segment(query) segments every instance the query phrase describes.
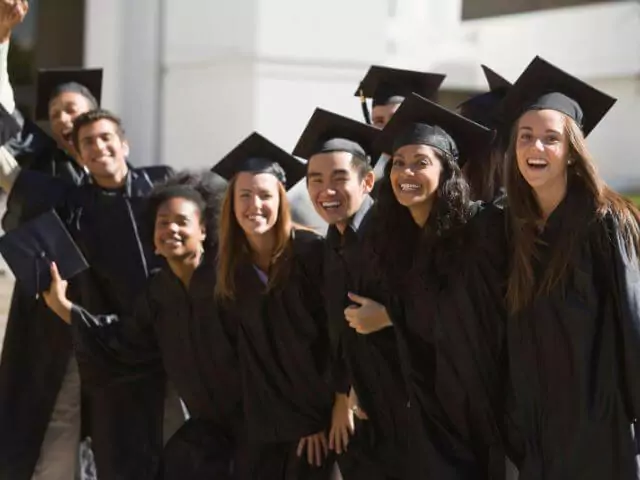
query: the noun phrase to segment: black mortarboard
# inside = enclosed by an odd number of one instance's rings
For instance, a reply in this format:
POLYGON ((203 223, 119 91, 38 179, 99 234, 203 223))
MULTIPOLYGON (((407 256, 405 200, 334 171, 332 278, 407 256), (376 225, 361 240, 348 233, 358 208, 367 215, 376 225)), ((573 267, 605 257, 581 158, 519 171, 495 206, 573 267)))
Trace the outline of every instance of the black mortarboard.
POLYGON ((4 145, 6 143, 12 138, 16 136, 21 130, 20 125, 15 117, 6 110, 2 104, 0 104, 0 145, 4 145))
POLYGON ((461 167, 469 157, 487 150, 493 138, 493 132, 485 127, 470 120, 416 94, 411 94, 402 104, 379 135, 378 147, 382 152, 391 154, 404 145, 421 144, 432 146, 451 154, 461 167))
POLYGON ((373 147, 380 130, 374 127, 357 121, 322 109, 316 108, 298 141, 292 154, 307 160, 315 154, 340 151, 348 152, 365 160, 369 160, 373 165, 379 156, 373 147))
POLYGON ((473 121, 489 128, 497 128, 497 123, 495 117, 495 110, 503 99, 512 84, 493 70, 485 65, 481 65, 484 74, 489 87, 489 91, 472 97, 459 105, 458 108, 460 114, 473 121))
POLYGON ((18 285, 29 295, 36 296, 49 288, 51 282, 50 267, 51 262, 55 262, 63 279, 68 279, 88 268, 87 262, 58 216, 54 211, 49 211, 11 231, 0 238, 0 252, 16 277, 18 285))
POLYGON ((212 168, 211 170, 229 181, 239 172, 270 173, 277 177, 283 184, 287 190, 291 188, 306 175, 306 166, 297 159, 255 131, 239 144, 212 168))
POLYGON ((498 114, 501 121, 506 124, 511 124, 515 121, 526 111, 548 109, 559 111, 574 119, 581 128, 585 136, 590 133, 615 103, 616 99, 600 91, 539 57, 535 57, 509 90, 498 108, 498 114))
POLYGON ((48 120, 49 104, 52 98, 62 92, 68 91, 82 94, 98 107, 101 101, 103 69, 47 69, 38 71, 36 95, 36 120, 48 120))
POLYGON ((397 69, 375 65, 370 68, 358 87, 355 96, 362 96, 373 99, 373 106, 391 103, 401 103, 403 99, 412 93, 416 93, 426 98, 433 98, 445 78, 444 74, 439 74, 397 69))

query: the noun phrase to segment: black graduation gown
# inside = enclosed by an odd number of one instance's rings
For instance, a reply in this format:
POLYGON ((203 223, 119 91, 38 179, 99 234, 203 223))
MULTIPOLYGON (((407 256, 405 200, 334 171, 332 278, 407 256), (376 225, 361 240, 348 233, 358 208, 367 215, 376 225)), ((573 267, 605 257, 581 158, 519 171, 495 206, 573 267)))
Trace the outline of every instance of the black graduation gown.
MULTIPOLYGON (((20 287, 16 284, 12 295, 2 356, 0 363, 0 425, 19 425, 19 428, 0 428, 0 478, 30 479, 40 452, 40 448, 63 377, 65 373, 71 350, 71 341, 68 330, 42 301, 24 294, 20 287)), ((22 168, 46 173, 79 185, 87 178, 83 170, 74 160, 58 149, 54 141, 34 123, 19 117, 23 128, 19 135, 8 142, 5 146, 16 158, 22 168)), ((6 231, 20 224, 18 209, 10 208, 2 221, 6 231)))
POLYGON ((621 237, 621 229, 612 214, 597 219, 586 195, 575 185, 549 218, 541 235, 540 260, 533 265, 538 283, 558 246, 575 236, 564 283, 548 294, 541 294, 507 322, 507 330, 511 393, 508 414, 511 426, 509 439, 522 480, 590 480, 603 479, 630 480, 640 478, 638 471, 638 446, 633 443, 631 423, 640 413, 640 279, 637 252, 627 250, 621 237))
POLYGON ((163 369, 187 407, 191 418, 174 436, 166 447, 164 460, 165 480, 212 478, 231 478, 231 469, 235 451, 244 448, 244 429, 242 418, 240 377, 236 347, 237 328, 235 324, 221 324, 214 298, 215 266, 205 258, 194 273, 188 290, 168 268, 163 268, 152 276, 147 287, 137 301, 133 316, 127 319, 120 319, 113 315, 93 315, 83 308, 75 307, 72 316, 77 349, 95 362, 118 363, 123 369, 123 376, 114 380, 121 381, 127 374, 138 375, 147 370, 163 369), (203 446, 217 446, 213 451, 202 451, 203 446), (201 454, 202 459, 197 463, 189 461, 201 454), (186 444, 192 451, 185 454, 186 444))
POLYGON ((420 255, 434 255, 424 251, 417 252, 413 270, 407 273, 406 290, 398 295, 391 307, 392 317, 398 338, 401 359, 410 397, 409 416, 409 445, 410 457, 407 478, 432 478, 440 480, 479 480, 504 478, 505 456, 500 433, 502 409, 500 399, 503 392, 502 341, 504 330, 503 288, 505 271, 504 224, 502 212, 495 206, 478 209, 459 235, 464 235, 461 250, 453 252, 447 263, 447 272, 439 272, 437 265, 420 261, 420 255))
POLYGON ((264 480, 328 478, 332 464, 329 458, 321 469, 309 467, 306 457, 296 459, 295 452, 300 438, 323 431, 329 432, 334 395, 330 377, 329 341, 322 289, 322 238, 313 233, 295 229, 292 233, 292 247, 289 276, 284 284, 270 291, 265 291, 265 286, 254 265, 247 263, 241 264, 236 272, 237 298, 224 305, 224 314, 239 325, 238 349, 242 374, 244 409, 249 433, 251 478, 264 480))
MULTIPOLYGON (((73 300, 94 312, 130 313, 136 293, 145 286, 149 270, 160 260, 153 254, 142 219, 145 198, 151 190, 154 182, 165 179, 171 172, 165 166, 130 170, 125 188, 118 191, 107 191, 87 182, 80 186, 38 172, 23 170, 16 180, 8 200, 7 218, 26 221, 54 207, 92 267, 70 283, 70 294, 73 300)), ((31 316, 14 300, 9 318, 0 370, 1 391, 13 394, 0 397, 0 425, 7 425, 0 440, 0 468, 13 479, 30 478, 61 380, 72 351, 69 328, 57 319, 48 318, 47 314, 31 316)), ((142 380, 113 388, 92 397, 90 418, 95 459, 102 479, 119 478, 145 478, 154 470, 162 440, 162 417, 164 393, 164 378, 151 376, 142 380)), ((114 373, 105 368, 95 369, 78 357, 83 388, 109 378, 114 373)))
POLYGON ((344 315, 344 309, 352 303, 346 295, 349 291, 382 303, 387 303, 388 293, 381 280, 373 274, 365 245, 373 216, 373 199, 366 197, 359 211, 355 214, 342 236, 334 225, 328 229, 325 252, 325 288, 334 353, 337 357, 333 375, 338 381, 337 391, 347 392, 350 383, 356 391, 360 404, 370 420, 356 422, 356 432, 344 461, 340 464, 343 475, 347 480, 354 478, 404 478, 407 447, 407 410, 408 396, 402 373, 394 328, 390 327, 368 335, 361 335, 349 327, 344 315))

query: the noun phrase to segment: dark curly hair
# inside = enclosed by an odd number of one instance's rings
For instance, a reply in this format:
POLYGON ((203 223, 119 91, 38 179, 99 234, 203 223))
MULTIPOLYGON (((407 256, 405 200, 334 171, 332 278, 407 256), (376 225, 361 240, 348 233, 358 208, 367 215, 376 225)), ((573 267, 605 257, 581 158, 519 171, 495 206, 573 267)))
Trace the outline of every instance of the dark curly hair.
POLYGON ((153 234, 158 209, 167 201, 174 198, 181 198, 193 202, 198 208, 205 228, 206 238, 204 245, 205 252, 215 252, 217 245, 217 233, 219 213, 222 199, 226 188, 226 182, 219 176, 209 171, 196 172, 190 171, 184 171, 178 173, 163 183, 156 186, 150 195, 147 202, 146 217, 147 228, 153 243, 153 234))
POLYGON ((372 233, 369 239, 368 249, 372 251, 374 267, 379 278, 386 278, 391 288, 399 287, 409 270, 416 268, 423 272, 435 272, 441 277, 455 271, 456 260, 463 239, 459 232, 470 217, 469 187, 452 155, 446 152, 436 149, 442 168, 434 204, 426 224, 422 227, 417 226, 408 209, 400 204, 395 197, 390 180, 390 174, 393 163, 392 158, 386 166, 372 222, 372 233))

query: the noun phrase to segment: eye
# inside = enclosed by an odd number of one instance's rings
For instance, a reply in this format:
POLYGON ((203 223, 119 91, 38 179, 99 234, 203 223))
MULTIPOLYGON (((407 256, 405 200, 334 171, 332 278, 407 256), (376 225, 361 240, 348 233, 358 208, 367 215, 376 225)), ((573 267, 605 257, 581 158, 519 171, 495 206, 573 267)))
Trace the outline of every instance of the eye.
POLYGON ((348 177, 344 176, 338 176, 340 177, 335 177, 335 181, 338 182, 346 182, 350 179, 348 177))
POLYGON ((561 140, 555 135, 551 135, 547 137, 546 137, 545 141, 549 144, 554 144, 559 142, 561 140))
POLYGON ((425 168, 431 165, 432 165, 432 161, 428 158, 426 157, 422 157, 417 163, 418 167, 423 168, 425 168))
POLYGON ((405 164, 404 160, 403 160, 399 158, 393 158, 392 162, 392 166, 395 167, 403 167, 405 164))
POLYGON ((532 134, 527 132, 524 132, 520 134, 519 139, 523 141, 530 141, 532 138, 532 134))

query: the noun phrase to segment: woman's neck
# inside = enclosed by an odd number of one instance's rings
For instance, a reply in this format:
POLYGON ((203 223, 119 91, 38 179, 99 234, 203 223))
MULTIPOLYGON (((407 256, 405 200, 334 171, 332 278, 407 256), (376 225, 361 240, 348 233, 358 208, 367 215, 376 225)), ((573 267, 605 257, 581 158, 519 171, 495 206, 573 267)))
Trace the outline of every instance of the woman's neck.
POLYGON ((258 266, 263 272, 268 273, 271 263, 274 247, 275 249, 275 236, 272 231, 270 231, 263 234, 247 236, 247 240, 251 249, 252 257, 254 264, 258 266))
POLYGON ((547 186, 546 187, 534 190, 534 194, 542 215, 543 222, 545 222, 551 215, 562 201, 567 193, 567 182, 566 178, 564 180, 555 184, 547 186))
POLYGON ((197 250, 199 251, 188 256, 177 259, 167 259, 167 261, 171 270, 178 278, 182 282, 184 286, 188 288, 194 272, 200 264, 203 255, 202 250, 197 250))
POLYGON ((433 204, 432 200, 427 202, 422 203, 409 207, 409 211, 415 223, 421 228, 426 224, 430 214, 433 204))

